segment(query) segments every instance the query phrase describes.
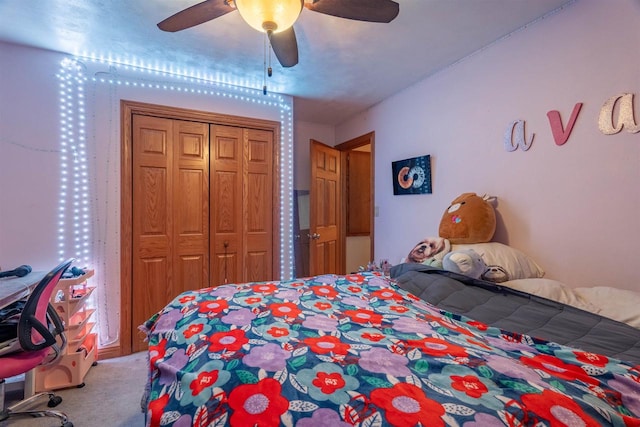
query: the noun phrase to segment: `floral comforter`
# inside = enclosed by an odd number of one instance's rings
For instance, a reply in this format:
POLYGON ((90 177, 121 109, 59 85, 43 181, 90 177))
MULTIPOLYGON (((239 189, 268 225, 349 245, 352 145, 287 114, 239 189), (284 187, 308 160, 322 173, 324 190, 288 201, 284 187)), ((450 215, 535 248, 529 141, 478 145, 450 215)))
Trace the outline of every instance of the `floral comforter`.
POLYGON ((294 426, 298 427, 449 426, 640 426, 640 366, 631 366, 620 361, 520 335, 513 334, 443 312, 396 287, 392 281, 372 272, 345 276, 327 275, 292 281, 226 285, 182 293, 143 326, 149 337, 149 385, 145 396, 147 426, 294 426))

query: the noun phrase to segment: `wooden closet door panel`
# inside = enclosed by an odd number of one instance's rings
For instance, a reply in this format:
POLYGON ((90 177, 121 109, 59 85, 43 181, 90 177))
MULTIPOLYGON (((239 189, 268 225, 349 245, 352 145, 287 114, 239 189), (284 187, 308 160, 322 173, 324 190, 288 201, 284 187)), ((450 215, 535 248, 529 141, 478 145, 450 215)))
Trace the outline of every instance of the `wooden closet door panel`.
POLYGON ((244 281, 243 268, 244 261, 243 220, 243 160, 244 154, 243 129, 235 127, 218 125, 210 125, 211 143, 211 187, 210 195, 211 217, 211 241, 210 245, 212 286, 226 283, 239 283, 244 281))
POLYGON ((148 320, 149 316, 160 309, 175 296, 171 287, 173 279, 172 253, 173 245, 172 220, 173 202, 170 196, 173 183, 173 175, 170 171, 174 153, 171 149, 172 121, 145 116, 133 115, 133 145, 132 149, 133 169, 133 213, 132 224, 133 228, 132 243, 133 251, 132 270, 132 329, 148 320), (148 286, 155 286, 152 291, 148 286))
POLYGON ((175 184, 173 189, 174 209, 174 232, 175 248, 174 253, 175 279, 173 291, 176 295, 187 290, 210 286, 209 275, 209 125, 204 123, 181 121, 175 121, 173 139, 175 184))
MULTIPOLYGON (((209 286, 209 145, 208 124, 139 115, 134 115, 132 121, 132 179, 133 183, 132 206, 133 251, 132 258, 132 332, 145 321, 183 291, 209 286)), ((140 335, 137 339, 135 333, 131 348, 135 351, 143 350, 147 347, 140 335)))
POLYGON ((245 206, 244 206, 246 221, 245 225, 246 251, 245 280, 250 281, 262 281, 275 279, 273 272, 273 212, 277 208, 274 204, 273 183, 273 132, 262 131, 253 129, 246 129, 246 153, 245 206))

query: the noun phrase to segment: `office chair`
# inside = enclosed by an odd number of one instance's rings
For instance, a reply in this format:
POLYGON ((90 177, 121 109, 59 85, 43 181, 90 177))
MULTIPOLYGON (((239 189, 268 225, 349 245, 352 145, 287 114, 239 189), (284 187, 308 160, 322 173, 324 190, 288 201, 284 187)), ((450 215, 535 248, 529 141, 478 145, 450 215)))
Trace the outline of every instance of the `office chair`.
MULTIPOLYGON (((70 266, 74 259, 70 259, 63 262, 47 274, 36 286, 32 293, 28 296, 17 322, 16 335, 19 345, 16 351, 0 354, 0 403, 2 410, 0 414, 0 422, 12 417, 55 417, 59 419, 61 427, 74 427, 63 412, 51 410, 19 410, 24 407, 32 404, 42 396, 49 396, 48 408, 56 407, 63 399, 51 392, 38 393, 4 409, 5 385, 5 379, 14 376, 25 373, 40 365, 47 364, 57 360, 66 345, 67 340, 63 332, 64 326, 55 309, 49 304, 51 296, 62 275, 70 266)), ((8 325, 3 325, 4 335, 8 325)))

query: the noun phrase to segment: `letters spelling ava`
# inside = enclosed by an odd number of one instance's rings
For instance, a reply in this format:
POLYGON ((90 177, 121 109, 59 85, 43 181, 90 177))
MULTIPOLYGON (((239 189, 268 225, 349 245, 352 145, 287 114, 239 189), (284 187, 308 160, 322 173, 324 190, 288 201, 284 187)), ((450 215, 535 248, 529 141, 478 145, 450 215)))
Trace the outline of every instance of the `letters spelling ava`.
MULTIPOLYGON (((630 133, 640 133, 640 125, 635 122, 633 93, 622 93, 608 99, 600 109, 598 124, 599 130, 606 135, 613 135, 625 130, 630 133), (614 116, 617 105, 617 119, 614 123, 614 116)), ((565 144, 569 138, 582 107, 583 103, 576 103, 566 127, 563 126, 559 111, 555 110, 548 111, 547 115, 553 136, 556 145, 560 146, 565 144)), ((527 139, 524 120, 515 120, 507 126, 504 136, 504 147, 506 151, 511 152, 520 148, 525 152, 531 147, 534 139, 534 133, 527 139)))

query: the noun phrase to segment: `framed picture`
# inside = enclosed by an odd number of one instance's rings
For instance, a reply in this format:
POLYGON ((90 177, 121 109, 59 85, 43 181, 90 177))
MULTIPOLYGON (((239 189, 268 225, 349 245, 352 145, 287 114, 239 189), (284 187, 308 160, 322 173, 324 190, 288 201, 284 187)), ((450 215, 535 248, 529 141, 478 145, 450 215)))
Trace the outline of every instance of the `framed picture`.
POLYGON ((401 160, 392 162, 393 187, 394 195, 415 194, 428 194, 432 193, 430 156, 430 154, 424 156, 401 160))

